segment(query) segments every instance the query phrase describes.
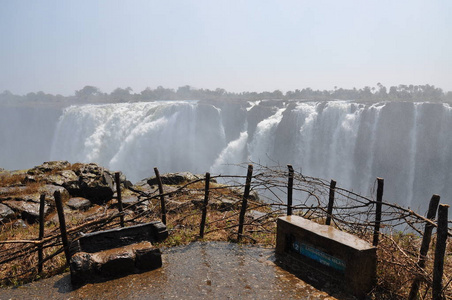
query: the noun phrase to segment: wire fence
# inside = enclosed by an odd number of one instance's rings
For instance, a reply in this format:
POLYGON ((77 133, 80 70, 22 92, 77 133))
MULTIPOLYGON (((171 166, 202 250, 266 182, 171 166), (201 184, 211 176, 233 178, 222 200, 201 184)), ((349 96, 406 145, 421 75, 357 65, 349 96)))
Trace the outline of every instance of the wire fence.
MULTIPOLYGON (((171 242, 175 244, 197 240, 201 237, 210 240, 228 240, 260 243, 264 238, 270 246, 275 240, 277 218, 288 213, 298 215, 322 224, 329 223, 336 228, 353 234, 375 245, 375 237, 377 233, 378 280, 374 293, 391 298, 408 298, 428 299, 435 294, 435 257, 440 240, 436 210, 433 217, 378 199, 375 195, 366 197, 342 188, 335 182, 308 176, 289 168, 278 166, 272 167, 255 164, 250 177, 249 165, 243 164, 244 173, 248 167, 247 176, 209 175, 175 186, 159 186, 144 190, 134 187, 128 188, 138 195, 138 200, 130 205, 124 204, 121 210, 101 208, 91 217, 82 221, 69 219, 67 231, 69 241, 76 241, 81 231, 85 233, 118 227, 124 222, 126 226, 158 219, 164 220, 170 232, 171 242), (421 246, 426 243, 423 239, 428 232, 427 228, 438 232, 427 244, 427 252, 422 253, 421 246), (378 204, 381 204, 381 215, 378 216, 378 204)), ((45 233, 37 238, 36 230, 26 233, 24 229, 3 225, 1 235, 9 238, 0 241, 0 283, 13 284, 43 276, 49 276, 67 269, 61 233, 58 224, 47 224, 45 233)), ((446 244, 445 253, 440 280, 440 295, 446 299, 452 299, 452 246, 446 244)), ((446 218, 445 241, 452 236, 452 223, 446 218)), ((374 193, 378 189, 376 179, 374 193)), ((122 191, 128 190, 123 186, 122 191)), ((440 205, 443 209, 448 206, 440 205)))

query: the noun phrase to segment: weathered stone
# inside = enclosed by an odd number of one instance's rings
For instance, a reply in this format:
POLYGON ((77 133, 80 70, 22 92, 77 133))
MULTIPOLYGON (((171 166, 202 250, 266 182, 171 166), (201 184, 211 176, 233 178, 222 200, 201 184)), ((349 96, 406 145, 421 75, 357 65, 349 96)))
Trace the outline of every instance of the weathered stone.
MULTIPOLYGON (((21 214, 22 218, 27 220, 30 222, 35 222, 39 217, 39 208, 40 204, 35 202, 27 201, 6 200, 8 201, 3 201, 3 204, 7 205, 9 207, 14 211, 19 212, 17 213, 21 214)), ((45 205, 44 211, 44 215, 46 215, 50 212, 49 207, 48 205, 45 205)))
POLYGON ((98 263, 100 267, 99 271, 105 276, 117 276, 123 274, 128 274, 133 272, 135 268, 135 255, 130 244, 129 247, 125 247, 106 250, 93 254, 97 259, 94 260, 98 263))
POLYGON ((88 199, 80 197, 74 197, 76 198, 72 198, 67 202, 67 206, 72 209, 77 210, 86 210, 91 206, 91 202, 88 199))
POLYGON ((140 243, 144 246, 134 248, 135 256, 135 267, 140 270, 151 270, 156 269, 161 267, 162 265, 161 253, 159 249, 152 246, 152 245, 144 243, 140 243))
POLYGON ((92 254, 84 252, 77 252, 71 256, 70 263, 70 267, 71 277, 72 283, 81 282, 88 279, 92 276, 97 273, 97 266, 93 259, 92 254))
MULTIPOLYGON (((253 190, 251 190, 249 195, 248 200, 255 201, 259 201, 259 195, 257 191, 253 190)), ((237 188, 232 191, 237 195, 241 197, 243 197, 244 193, 244 187, 240 188, 237 188)))
MULTIPOLYGON (((181 184, 185 182, 200 179, 200 178, 193 174, 188 172, 184 172, 180 173, 171 173, 160 175, 161 180, 162 184, 173 185, 181 184)), ((155 176, 148 178, 147 183, 150 185, 157 185, 158 181, 156 177, 155 176)))
POLYGON ((125 207, 129 205, 136 205, 139 201, 139 200, 138 196, 134 195, 125 195, 127 196, 123 196, 122 199, 123 206, 125 207))
POLYGON ((77 247, 80 251, 93 253, 113 248, 116 248, 143 241, 160 242, 167 238, 168 234, 166 227, 164 224, 158 221, 154 221, 146 224, 141 224, 122 228, 118 228, 97 232, 85 234, 77 240, 77 247))
POLYGON ((39 194, 45 194, 45 198, 46 202, 52 206, 56 205, 55 204, 54 197, 54 192, 59 191, 63 201, 70 198, 70 195, 68 191, 63 187, 50 184, 46 184, 46 185, 40 187, 39 190, 39 194))
POLYGON ((77 252, 73 254, 70 261, 71 277, 72 283, 79 284, 89 282, 97 281, 113 277, 117 277, 129 274, 158 268, 162 266, 161 252, 149 242, 145 241, 128 245, 121 247, 104 250, 92 253, 84 252, 77 252))
POLYGON ((65 169, 67 169, 72 165, 67 161, 52 161, 48 162, 45 162, 41 165, 35 167, 27 171, 27 174, 32 175, 36 175, 44 173, 48 173, 53 171, 57 171, 65 169))
POLYGON ((25 186, 9 186, 7 187, 0 187, 0 195, 3 199, 4 198, 8 196, 12 196, 20 194, 23 194, 28 188, 25 186))
POLYGON ((15 216, 15 214, 13 210, 9 207, 5 205, 0 203, 0 221, 4 222, 13 219, 15 216))
POLYGON ((54 185, 65 186, 73 186, 71 185, 77 186, 79 182, 79 178, 74 171, 70 170, 63 170, 59 172, 54 174, 43 175, 43 180, 44 180, 49 183, 54 185))
POLYGON ((71 181, 71 182, 63 185, 69 192, 71 195, 86 198, 96 202, 102 202, 107 201, 111 199, 114 193, 115 188, 113 179, 111 174, 105 171, 105 169, 93 163, 90 164, 81 165, 79 169, 75 171, 79 178, 78 185, 71 181))
MULTIPOLYGON (((162 183, 162 184, 173 185, 177 185, 188 182, 198 180, 204 178, 204 175, 199 175, 193 174, 189 172, 180 172, 178 173, 169 173, 161 175, 160 176, 162 183)), ((141 181, 145 181, 150 185, 156 185, 158 184, 157 179, 155 176, 145 179, 141 181)), ((210 180, 212 182, 216 182, 215 178, 210 180)))

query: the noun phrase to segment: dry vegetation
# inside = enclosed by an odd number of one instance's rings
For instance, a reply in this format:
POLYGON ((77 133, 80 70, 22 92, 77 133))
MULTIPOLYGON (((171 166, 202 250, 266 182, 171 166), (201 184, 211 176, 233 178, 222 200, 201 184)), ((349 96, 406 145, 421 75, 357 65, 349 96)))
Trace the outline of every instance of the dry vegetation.
MULTIPOLYGON (((430 299, 431 295, 432 273, 435 239, 431 244, 425 271, 421 270, 417 265, 419 251, 425 218, 413 212, 388 203, 383 212, 383 226, 378 252, 378 283, 372 294, 373 299, 406 299, 415 276, 422 277, 419 299, 430 299)), ((28 281, 50 276, 67 269, 61 249, 58 226, 51 222, 47 222, 45 232, 46 245, 44 257, 54 257, 45 261, 43 273, 37 274, 37 260, 36 245, 32 243, 0 243, 0 279, 2 285, 15 285, 28 281)), ((282 170, 261 167, 253 178, 252 189, 262 195, 261 200, 250 200, 248 211, 259 211, 263 213, 261 217, 247 217, 242 243, 252 243, 271 247, 275 247, 276 231, 276 218, 285 212, 286 173, 282 170)), ((158 246, 167 247, 184 244, 199 240, 202 203, 204 196, 204 180, 200 180, 173 187, 165 195, 167 206, 167 227, 170 233, 169 238, 158 246)), ((241 195, 239 190, 240 184, 231 181, 226 184, 210 183, 209 203, 204 241, 237 241, 237 232, 241 195), (226 206, 221 200, 230 200, 226 206)), ((374 200, 365 198, 348 191, 337 188, 336 192, 337 204, 333 213, 333 226, 352 233, 371 242, 374 216, 374 200)), ((296 174, 295 196, 299 192, 295 213, 322 223, 325 218, 326 204, 328 200, 329 183, 318 179, 296 174)), ((79 231, 87 232, 119 226, 118 212, 112 208, 114 200, 102 207, 95 207, 90 210, 94 217, 88 222, 71 215, 67 215, 68 228, 72 238, 76 238, 79 231)), ((142 192, 142 202, 146 204, 146 209, 126 208, 126 226, 160 219, 160 201, 157 190, 148 194, 142 192)), ((36 241, 38 234, 38 226, 16 227, 11 223, 0 227, 0 241, 25 240, 36 241)), ((443 280, 445 299, 452 299, 452 246, 449 238, 443 280)), ((6 182, 16 182, 20 179, 1 178, 2 186, 6 182)))

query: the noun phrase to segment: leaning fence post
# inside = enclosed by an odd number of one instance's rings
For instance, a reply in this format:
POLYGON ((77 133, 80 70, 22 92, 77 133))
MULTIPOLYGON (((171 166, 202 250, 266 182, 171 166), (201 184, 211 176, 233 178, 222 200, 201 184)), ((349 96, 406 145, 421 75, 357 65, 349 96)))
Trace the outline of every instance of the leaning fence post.
POLYGON ((63 249, 64 251, 67 263, 69 264, 70 260, 69 245, 67 234, 65 219, 64 212, 62 204, 61 196, 59 191, 55 191, 54 195, 56 207, 58 215, 60 228, 61 236, 63 245, 63 249))
POLYGON ((206 173, 205 182, 205 194, 202 211, 202 217, 200 227, 200 238, 203 238, 204 236, 204 231, 206 219, 208 202, 209 198, 209 191, 210 177, 210 173, 208 172, 206 173))
POLYGON ((120 173, 116 171, 115 175, 116 189, 117 193, 118 209, 120 213, 120 226, 122 227, 126 226, 124 224, 124 219, 123 208, 121 191, 120 182, 120 173))
POLYGON ((293 190, 294 172, 292 165, 288 164, 287 166, 289 171, 288 178, 288 182, 287 201, 287 216, 292 215, 292 206, 293 190))
POLYGON ((243 228, 246 210, 247 210, 247 201, 249 196, 250 190, 251 181, 253 169, 253 165, 249 164, 251 165, 248 165, 248 169, 247 174, 245 188, 243 197, 242 201, 242 205, 239 217, 238 239, 238 241, 240 241, 243 233, 243 228))
POLYGON ((160 175, 157 167, 154 167, 154 170, 158 184, 159 191, 160 195, 161 205, 161 213, 162 223, 166 225, 166 209, 164 195, 163 187, 160 175))
MULTIPOLYGON (((44 224, 45 204, 45 194, 41 194, 40 198, 39 219, 39 240, 42 241, 42 240, 44 236, 44 224)), ((38 246, 38 271, 39 275, 42 272, 43 268, 43 244, 41 243, 38 246)))
POLYGON ((373 236, 373 246, 377 247, 379 240, 379 234, 381 219, 382 206, 382 202, 384 183, 384 179, 382 178, 377 178, 378 185, 377 188, 377 200, 376 209, 375 224, 373 236))
POLYGON ((332 213, 334 202, 335 195, 335 191, 336 181, 332 180, 331 180, 330 184, 329 197, 329 201, 327 211, 327 216, 325 224, 328 225, 332 224, 331 223, 332 213))
MULTIPOLYGON (((418 262, 418 266, 423 270, 425 268, 425 264, 430 244, 432 231, 433 231, 434 225, 428 222, 425 225, 423 237, 421 245, 419 258, 418 262)), ((427 218, 433 221, 435 218, 440 199, 440 196, 435 194, 432 197, 430 201, 429 208, 427 214, 427 218)), ((408 299, 411 300, 417 299, 417 296, 419 289, 421 281, 421 276, 416 276, 413 281, 408 299)))
POLYGON ((432 300, 437 300, 444 299, 442 296, 442 280, 444 268, 444 259, 446 248, 448 233, 448 211, 449 205, 441 204, 438 209, 438 220, 437 237, 435 253, 434 268, 433 273, 432 296, 432 300))

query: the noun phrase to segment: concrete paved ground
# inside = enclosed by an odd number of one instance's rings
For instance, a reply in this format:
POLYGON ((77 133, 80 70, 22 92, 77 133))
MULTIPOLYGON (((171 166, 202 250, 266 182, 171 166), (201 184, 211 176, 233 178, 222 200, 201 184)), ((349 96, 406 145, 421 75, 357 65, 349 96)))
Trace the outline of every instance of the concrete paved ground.
POLYGON ((163 255, 163 267, 153 271, 131 275, 101 283, 87 284, 76 289, 71 286, 69 274, 64 274, 22 286, 18 288, 0 290, 0 299, 125 299, 313 299, 351 299, 337 292, 332 296, 324 291, 318 290, 275 264, 274 250, 265 248, 218 242, 202 243, 198 242, 185 246, 162 249, 163 255))

